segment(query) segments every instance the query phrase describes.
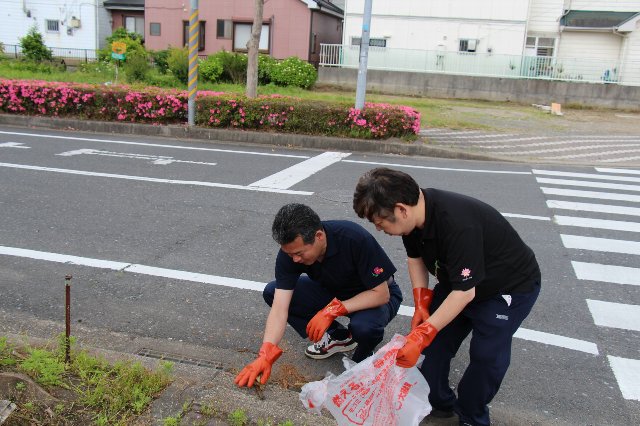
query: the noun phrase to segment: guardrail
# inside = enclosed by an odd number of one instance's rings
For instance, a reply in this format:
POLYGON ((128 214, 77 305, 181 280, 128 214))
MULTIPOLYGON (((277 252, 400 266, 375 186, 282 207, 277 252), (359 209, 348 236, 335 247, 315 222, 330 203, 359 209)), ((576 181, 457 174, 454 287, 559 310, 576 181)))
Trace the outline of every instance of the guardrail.
MULTIPOLYGON (((484 53, 431 51, 370 46, 368 56, 368 68, 380 70, 435 73, 530 79, 544 79, 598 83, 615 83, 629 85, 640 85, 640 62, 627 62, 623 68, 621 63, 595 59, 508 55, 484 53)), ((359 46, 347 45, 321 44, 320 55, 320 66, 354 68, 358 68, 359 58, 359 46)))
MULTIPOLYGON (((50 50, 54 59, 61 60, 65 60, 65 62, 72 62, 76 63, 97 61, 98 57, 97 54, 97 50, 89 49, 61 48, 52 47, 48 49, 50 50)), ((19 45, 4 45, 4 56, 17 59, 24 57, 21 46, 19 45)))

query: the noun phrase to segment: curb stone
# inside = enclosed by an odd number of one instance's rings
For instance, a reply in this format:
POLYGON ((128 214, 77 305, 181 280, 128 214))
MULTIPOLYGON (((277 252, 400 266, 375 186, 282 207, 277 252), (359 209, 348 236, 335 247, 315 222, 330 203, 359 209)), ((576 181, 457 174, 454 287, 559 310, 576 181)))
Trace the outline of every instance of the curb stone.
POLYGON ((370 153, 395 154, 407 156, 420 156, 453 159, 492 161, 510 161, 503 159, 497 159, 490 156, 429 145, 425 138, 420 138, 414 142, 405 142, 394 138, 382 141, 293 134, 204 128, 200 127, 188 127, 184 125, 156 125, 136 123, 109 122, 64 118, 53 118, 49 117, 0 114, 0 125, 20 126, 42 129, 82 131, 112 134, 163 137, 181 139, 190 139, 215 143, 220 142, 274 146, 278 147, 344 151, 370 153))

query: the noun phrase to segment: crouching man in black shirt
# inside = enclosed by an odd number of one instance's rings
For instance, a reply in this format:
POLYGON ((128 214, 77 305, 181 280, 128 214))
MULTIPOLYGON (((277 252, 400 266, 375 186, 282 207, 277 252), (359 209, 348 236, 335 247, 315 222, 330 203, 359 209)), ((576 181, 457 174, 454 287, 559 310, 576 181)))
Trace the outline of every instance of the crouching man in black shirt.
POLYGON ((420 189, 415 180, 405 173, 385 168, 376 168, 366 173, 360 178, 354 194, 353 207, 359 217, 366 218, 386 234, 402 236, 408 259, 408 269, 413 288, 415 311, 405 346, 398 351, 397 364, 406 368, 415 365, 421 352, 426 355, 421 370, 431 389, 429 397, 433 417, 452 417, 455 410, 462 425, 490 425, 488 405, 497 392, 510 363, 512 337, 531 310, 539 294, 541 275, 534 253, 522 240, 506 219, 494 208, 471 197, 432 188, 420 189), (472 336, 470 343, 470 362, 457 388, 457 397, 449 385, 450 364, 461 344, 470 332, 472 336), (437 278, 437 283, 432 291, 428 287, 428 272, 437 278))

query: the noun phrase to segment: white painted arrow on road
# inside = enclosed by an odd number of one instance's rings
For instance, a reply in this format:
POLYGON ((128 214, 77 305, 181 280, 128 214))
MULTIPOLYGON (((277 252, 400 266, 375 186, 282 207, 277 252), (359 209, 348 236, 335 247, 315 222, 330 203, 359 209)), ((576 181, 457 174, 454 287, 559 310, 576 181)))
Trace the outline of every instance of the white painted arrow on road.
POLYGON ((142 154, 113 152, 104 150, 88 149, 77 149, 79 150, 68 151, 56 155, 62 156, 89 155, 97 155, 113 157, 129 158, 133 159, 150 160, 152 164, 163 165, 174 163, 184 163, 204 165, 216 165, 217 163, 200 162, 183 160, 176 160, 174 157, 164 156, 146 155, 142 154))

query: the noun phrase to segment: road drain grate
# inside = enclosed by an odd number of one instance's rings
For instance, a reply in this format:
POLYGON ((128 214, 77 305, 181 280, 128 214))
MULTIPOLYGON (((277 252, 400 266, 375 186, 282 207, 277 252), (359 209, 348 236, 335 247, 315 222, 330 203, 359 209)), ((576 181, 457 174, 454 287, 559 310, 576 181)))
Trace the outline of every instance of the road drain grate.
POLYGON ((221 370, 222 368, 221 363, 214 362, 206 360, 183 356, 182 355, 156 351, 151 349, 143 348, 137 352, 136 355, 172 362, 177 363, 190 365, 221 370))

